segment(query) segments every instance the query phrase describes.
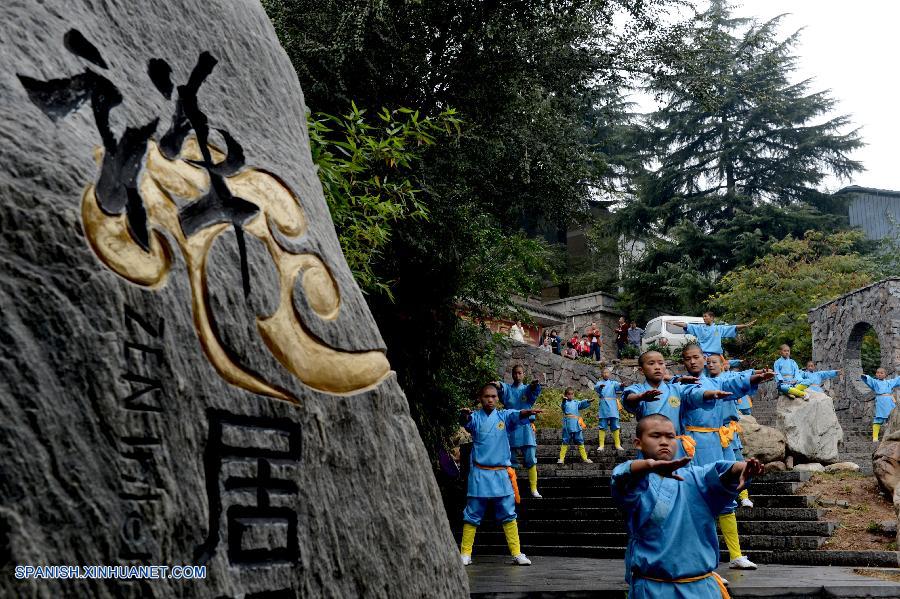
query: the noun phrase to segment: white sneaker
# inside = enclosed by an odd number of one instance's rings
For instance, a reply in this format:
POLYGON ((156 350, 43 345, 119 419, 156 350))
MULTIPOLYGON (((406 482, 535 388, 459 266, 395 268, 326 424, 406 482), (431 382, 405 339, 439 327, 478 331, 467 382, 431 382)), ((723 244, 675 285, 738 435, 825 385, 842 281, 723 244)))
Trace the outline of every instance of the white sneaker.
POLYGON ((743 498, 740 503, 741 507, 753 508, 754 506, 753 502, 748 498, 743 498))
POLYGON ((593 463, 593 461, 591 459, 587 458, 583 460, 583 463, 593 463))
POLYGON ((620 446, 616 446, 615 449, 618 451, 625 451, 625 449, 624 448, 620 446))
POLYGON ((563 464, 565 463, 564 459, 558 459, 557 462, 557 464, 563 464))
POLYGON ((536 490, 532 491, 531 492, 531 496, 534 498, 542 498, 542 495, 536 490))
POLYGON ((472 559, 471 555, 461 554, 461 561, 463 566, 467 566, 471 564, 472 563, 472 559))
POLYGON ((734 569, 753 570, 757 569, 757 565, 752 562, 745 556, 740 556, 729 563, 729 568, 734 569))
POLYGON ((525 556, 526 555, 521 553, 512 557, 512 563, 518 565, 522 566, 526 566, 531 565, 532 562, 525 556))
POLYGON ((602 453, 604 451, 604 447, 602 446, 598 446, 597 451, 597 453, 602 453))
POLYGON ((804 393, 803 398, 805 401, 809 401, 810 397, 811 396, 807 393, 804 393))

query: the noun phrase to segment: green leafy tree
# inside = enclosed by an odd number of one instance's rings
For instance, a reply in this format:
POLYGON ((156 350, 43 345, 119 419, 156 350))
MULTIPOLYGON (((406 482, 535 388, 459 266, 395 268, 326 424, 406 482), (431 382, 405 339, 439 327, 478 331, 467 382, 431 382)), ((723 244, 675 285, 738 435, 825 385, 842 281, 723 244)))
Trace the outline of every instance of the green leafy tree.
MULTIPOLYGON (((462 303, 497 315, 513 309, 512 295, 527 295, 552 276, 554 255, 548 243, 531 238, 541 235, 558 242, 559 232, 585 211, 588 199, 609 174, 607 159, 616 154, 594 144, 587 108, 600 105, 592 91, 641 66, 647 46, 668 35, 658 25, 669 0, 533 0, 515 3, 474 0, 347 2, 343 0, 264 0, 264 5, 297 72, 310 109, 344 115, 354 101, 358 106, 406 106, 424 115, 439 115, 452 105, 465 124, 460 136, 427 146, 409 173, 393 174, 394 183, 407 177, 420 194, 394 196, 392 203, 402 219, 364 211, 359 219, 353 202, 332 199, 340 220, 345 205, 351 206, 341 227, 351 242, 346 246, 361 258, 365 252, 367 217, 373 215, 380 228, 389 227, 389 235, 371 234, 384 242, 370 266, 353 256, 353 263, 367 288, 389 289, 391 293, 369 293, 369 303, 387 344, 389 358, 409 396, 412 411, 430 449, 437 444, 432 435, 453 425, 448 411, 459 391, 446 374, 448 368, 465 368, 465 342, 458 334, 456 314, 462 303)), ((349 194, 380 196, 384 190, 371 188, 349 194)), ((340 172, 335 195, 347 194, 340 172)))
POLYGON ((407 219, 428 219, 428 210, 421 200, 422 184, 418 179, 423 152, 439 138, 459 133, 460 122, 453 109, 444 110, 434 117, 421 117, 418 112, 403 107, 392 112, 384 108, 373 118, 368 118, 365 110, 358 109, 354 102, 348 113, 338 116, 321 113, 310 114, 308 120, 311 152, 344 255, 357 281, 365 293, 378 292, 391 296, 390 281, 376 272, 377 262, 389 244, 393 229, 407 219))
POLYGON ((636 300, 693 313, 697 312, 720 276, 767 253, 772 243, 788 235, 801 236, 805 230, 836 230, 847 225, 838 215, 843 204, 817 190, 828 174, 846 178, 862 167, 848 155, 863 144, 846 116, 830 116, 836 104, 827 92, 811 92, 811 81, 793 81, 797 58, 793 53, 798 33, 782 39, 777 32, 781 16, 763 23, 732 17, 728 3, 714 0, 707 11, 699 15, 694 30, 680 52, 667 52, 658 57, 662 67, 649 78, 648 88, 661 102, 661 108, 648 116, 647 143, 652 150, 647 171, 636 179, 636 197, 617 214, 621 233, 648 240, 648 252, 624 283, 636 300))
POLYGON ((808 311, 816 306, 873 282, 878 269, 877 259, 863 251, 866 247, 862 234, 854 231, 829 234, 809 231, 800 239, 789 237, 773 244, 770 253, 748 266, 740 267, 725 275, 717 285, 718 291, 711 300, 711 307, 728 321, 741 322, 757 321, 754 326, 743 330, 734 349, 736 354, 764 363, 774 360, 781 344, 790 343, 799 364, 811 356, 811 330, 807 320, 808 311))

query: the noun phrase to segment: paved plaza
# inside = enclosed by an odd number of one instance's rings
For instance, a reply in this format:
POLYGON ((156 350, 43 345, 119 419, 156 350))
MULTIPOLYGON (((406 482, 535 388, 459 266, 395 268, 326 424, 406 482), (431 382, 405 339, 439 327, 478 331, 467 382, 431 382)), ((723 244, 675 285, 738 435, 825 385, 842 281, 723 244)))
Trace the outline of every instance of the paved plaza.
MULTIPOLYGON (((516 567, 509 565, 506 557, 475 555, 473 564, 467 568, 471 597, 480 599, 495 598, 507 599, 564 597, 568 598, 607 597, 624 597, 626 588, 623 579, 623 562, 619 560, 535 556, 531 567, 516 567)), ((900 598, 900 583, 855 574, 853 568, 814 566, 763 565, 756 571, 730 571, 724 563, 718 572, 729 581, 729 588, 733 599, 756 597, 822 597, 837 598, 882 597, 900 598)), ((900 573, 899 569, 883 569, 888 573, 900 573)))

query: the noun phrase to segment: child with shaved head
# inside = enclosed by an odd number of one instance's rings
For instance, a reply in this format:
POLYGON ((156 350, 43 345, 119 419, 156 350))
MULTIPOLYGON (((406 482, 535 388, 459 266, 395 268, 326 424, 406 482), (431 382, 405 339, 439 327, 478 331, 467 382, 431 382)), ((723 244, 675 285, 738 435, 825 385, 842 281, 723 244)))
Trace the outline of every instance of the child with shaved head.
POLYGON ((762 473, 763 467, 755 458, 744 462, 719 461, 702 466, 691 466, 689 458, 674 459, 677 449, 676 431, 673 421, 660 414, 650 414, 639 420, 633 444, 646 458, 620 463, 613 471, 611 485, 613 499, 625 517, 630 539, 626 553, 626 579, 629 583, 629 598, 634 599, 729 597, 723 581, 715 571, 719 561, 719 549, 715 519, 749 482, 751 478, 762 473))

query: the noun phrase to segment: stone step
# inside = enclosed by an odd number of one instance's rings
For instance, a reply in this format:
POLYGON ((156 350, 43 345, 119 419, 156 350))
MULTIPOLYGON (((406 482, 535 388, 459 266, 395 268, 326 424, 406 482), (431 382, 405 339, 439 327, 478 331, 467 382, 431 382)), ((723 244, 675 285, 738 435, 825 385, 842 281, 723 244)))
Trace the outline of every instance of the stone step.
MULTIPOLYGON (((575 477, 552 477, 542 478, 539 473, 538 482, 538 490, 552 488, 575 488, 580 487, 588 490, 590 495, 598 497, 610 497, 609 477, 593 477, 589 478, 575 477), (560 483, 560 479, 570 478, 573 483, 565 484, 560 483)), ((760 480, 752 483, 749 489, 751 496, 762 495, 793 495, 803 484, 803 482, 760 480)), ((520 491, 527 488, 527 480, 523 478, 519 481, 520 491)), ((572 497, 584 496, 584 493, 577 493, 573 492, 572 497)))
MULTIPOLYGON (((521 504, 520 517, 533 522, 540 519, 569 520, 594 519, 601 521, 619 520, 620 513, 611 500, 605 497, 588 498, 530 499, 521 504)), ((781 521, 794 523, 807 522, 816 522, 825 512, 816 508, 800 508, 760 507, 746 508, 740 507, 737 511, 738 521, 781 521)))
MULTIPOLYGON (((571 501, 576 502, 585 497, 594 497, 603 496, 596 486, 581 484, 564 485, 558 484, 546 484, 539 479, 538 487, 541 494, 545 499, 567 498, 571 501)), ((815 497, 803 495, 786 494, 782 495, 766 495, 760 487, 755 488, 751 486, 751 497, 756 507, 769 507, 800 508, 814 506, 815 497)), ((604 498, 611 501, 611 497, 607 494, 604 498)), ((604 490, 608 490, 608 486, 604 486, 604 490)), ((530 496, 526 500, 531 501, 530 496)))
MULTIPOLYGON (((753 550, 748 552, 748 557, 755 562, 761 564, 775 564, 894 568, 898 567, 898 552, 806 550, 753 550)), ((624 547, 605 547, 601 546, 575 547, 566 545, 550 546, 524 545, 521 550, 530 556, 556 556, 604 559, 621 559, 626 551, 624 547)), ((476 561, 478 555, 508 555, 508 549, 505 543, 499 544, 480 543, 478 535, 475 542, 473 557, 476 561)), ((728 561, 727 550, 721 549, 720 559, 723 563, 728 561)), ((772 596, 768 594, 756 596, 772 596)), ((815 597, 822 596, 817 593, 815 597)))

